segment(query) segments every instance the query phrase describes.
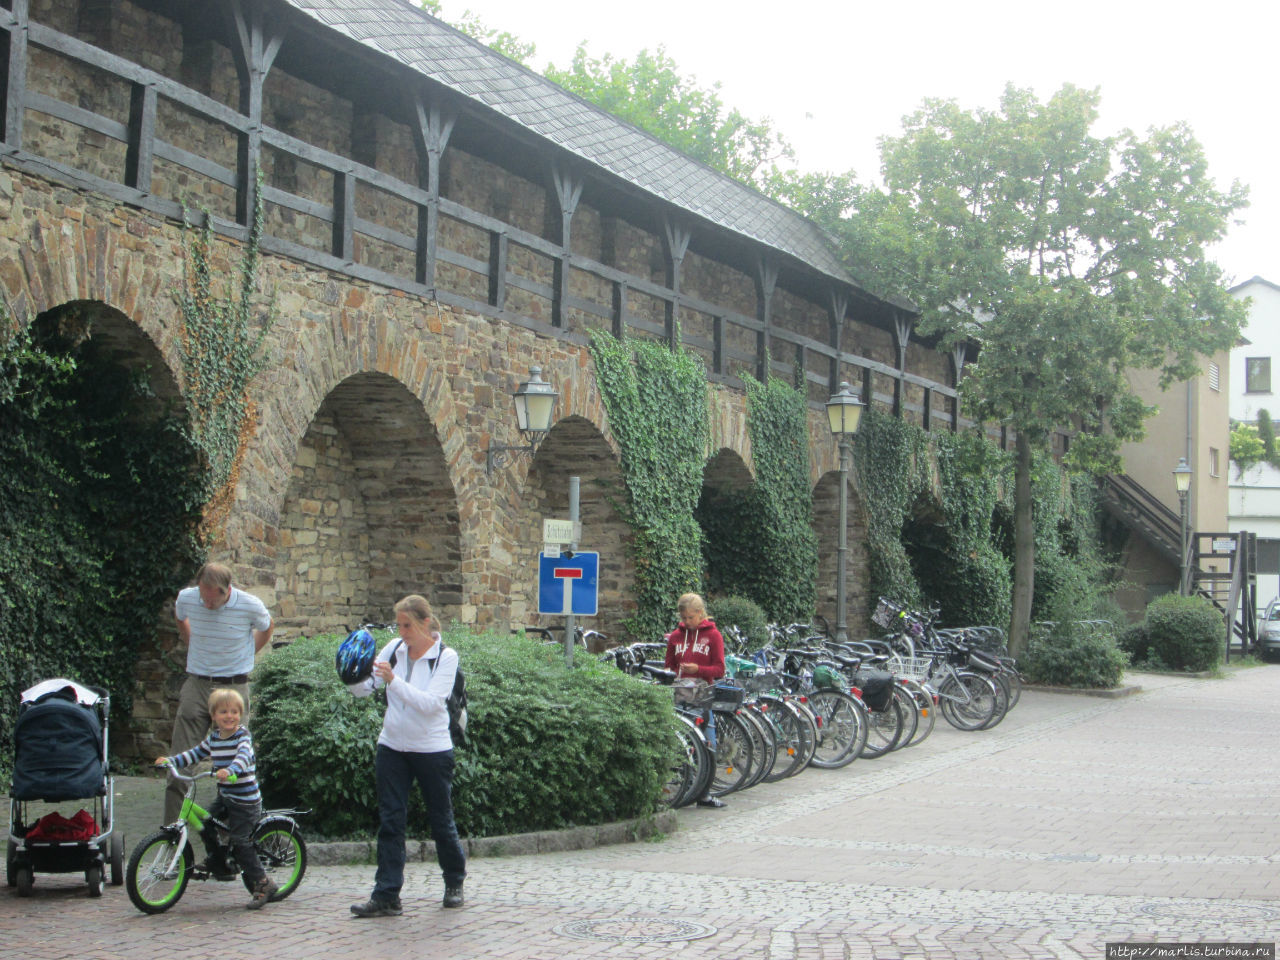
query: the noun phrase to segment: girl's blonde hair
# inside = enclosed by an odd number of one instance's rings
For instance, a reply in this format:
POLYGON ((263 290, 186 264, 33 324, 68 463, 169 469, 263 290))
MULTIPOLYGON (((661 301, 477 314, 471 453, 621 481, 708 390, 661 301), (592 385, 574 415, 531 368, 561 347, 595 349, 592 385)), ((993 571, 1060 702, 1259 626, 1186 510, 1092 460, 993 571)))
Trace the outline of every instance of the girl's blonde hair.
POLYGON ((395 614, 406 613, 421 623, 426 623, 428 628, 438 632, 440 628, 438 620, 434 617, 429 604, 425 598, 419 595, 409 595, 397 602, 394 607, 395 614))
POLYGON ((213 689, 209 697, 208 704, 209 713, 212 718, 217 709, 229 705, 234 705, 243 716, 244 712, 244 700, 240 693, 234 689, 228 688, 213 689))
POLYGON ((692 612, 700 612, 705 615, 706 611, 704 600, 699 594, 690 592, 683 595, 679 598, 677 605, 678 612, 682 615, 692 612))

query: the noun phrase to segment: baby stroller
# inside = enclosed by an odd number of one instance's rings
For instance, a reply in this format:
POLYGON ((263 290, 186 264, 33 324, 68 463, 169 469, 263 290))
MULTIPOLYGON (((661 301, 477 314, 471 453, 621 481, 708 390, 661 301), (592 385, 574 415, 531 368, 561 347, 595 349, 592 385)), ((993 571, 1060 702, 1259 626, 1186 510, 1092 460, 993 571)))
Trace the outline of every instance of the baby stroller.
POLYGON ((69 680, 53 679, 37 684, 23 693, 14 732, 15 757, 10 802, 10 821, 6 863, 7 885, 17 887, 18 896, 30 896, 36 871, 55 873, 84 872, 90 897, 101 897, 106 866, 109 862, 111 884, 123 884, 124 837, 112 830, 114 782, 107 769, 109 698, 106 690, 86 687, 69 680), (91 798, 92 816, 82 809, 71 819, 53 811, 33 820, 32 802, 56 803, 91 798))

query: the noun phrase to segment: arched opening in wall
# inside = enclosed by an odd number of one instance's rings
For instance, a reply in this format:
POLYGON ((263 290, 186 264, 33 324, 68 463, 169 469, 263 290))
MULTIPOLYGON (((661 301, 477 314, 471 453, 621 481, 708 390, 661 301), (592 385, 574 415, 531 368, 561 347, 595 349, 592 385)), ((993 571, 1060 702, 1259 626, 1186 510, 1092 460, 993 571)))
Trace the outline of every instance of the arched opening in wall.
POLYGON ((958 539, 954 530, 948 526, 940 503, 930 498, 919 498, 913 506, 902 530, 902 543, 909 560, 913 574, 927 602, 940 608, 938 623, 945 626, 1004 625, 1010 596, 1010 570, 1008 561, 999 549, 988 543, 975 543, 958 539))
POLYGON ((341 633, 363 622, 391 622, 394 603, 407 594, 423 594, 444 625, 460 615, 462 603, 462 566, 458 506, 439 439, 420 402, 403 384, 382 373, 361 373, 342 382, 324 399, 301 441, 280 512, 276 569, 277 624, 285 632, 341 633))
MULTIPOLYGON (((836 470, 824 473, 813 490, 814 525, 818 541, 818 560, 816 612, 828 621, 833 631, 837 624, 837 603, 840 471, 836 470)), ((847 507, 846 610, 848 634, 851 639, 861 639, 869 634, 869 574, 865 507, 850 476, 847 507)))
POLYGON ((606 634, 610 643, 623 641, 623 621, 635 614, 634 569, 631 553, 632 530, 614 505, 626 501, 622 473, 608 442, 593 423, 579 416, 569 416, 559 420, 537 450, 522 492, 511 589, 511 626, 564 627, 564 616, 538 615, 538 571, 543 519, 569 519, 569 477, 579 477, 579 516, 582 528, 580 550, 599 553, 598 616, 578 618, 577 625, 606 634))
POLYGON ((736 596, 756 600, 753 583, 759 575, 756 563, 758 551, 752 551, 750 518, 752 511, 751 498, 755 489, 753 476, 737 451, 724 448, 711 457, 704 468, 702 489, 694 515, 704 534, 703 550, 709 598, 736 596))
POLYGON ((201 556, 196 539, 202 489, 199 459, 188 439, 177 383, 156 345, 126 316, 102 302, 75 300, 38 315, 24 333, 0 332, 0 453, 6 477, 0 491, 4 533, 0 543, 0 633, 5 645, 5 668, 0 674, 0 751, 7 755, 17 692, 37 680, 60 675, 109 689, 113 702, 112 746, 119 756, 152 755, 169 734, 156 708, 142 711, 128 724, 135 689, 142 689, 150 705, 162 702, 171 671, 161 650, 177 641, 171 616, 161 616, 166 603, 192 576, 201 556))

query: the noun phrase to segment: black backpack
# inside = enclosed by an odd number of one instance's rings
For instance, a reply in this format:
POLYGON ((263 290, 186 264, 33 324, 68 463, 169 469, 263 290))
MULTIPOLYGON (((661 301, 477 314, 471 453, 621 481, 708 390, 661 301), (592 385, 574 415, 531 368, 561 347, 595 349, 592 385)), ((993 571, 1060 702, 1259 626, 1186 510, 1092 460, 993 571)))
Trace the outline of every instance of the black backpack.
MULTIPOLYGON (((449 731, 454 747, 467 747, 466 731, 467 721, 467 697, 464 674, 459 661, 452 691, 446 702, 449 718, 449 731)), ((396 664, 398 650, 403 643, 401 639, 393 649, 389 661, 393 669, 396 664)), ((440 650, 436 659, 437 664, 445 649, 444 641, 440 641, 440 650)))

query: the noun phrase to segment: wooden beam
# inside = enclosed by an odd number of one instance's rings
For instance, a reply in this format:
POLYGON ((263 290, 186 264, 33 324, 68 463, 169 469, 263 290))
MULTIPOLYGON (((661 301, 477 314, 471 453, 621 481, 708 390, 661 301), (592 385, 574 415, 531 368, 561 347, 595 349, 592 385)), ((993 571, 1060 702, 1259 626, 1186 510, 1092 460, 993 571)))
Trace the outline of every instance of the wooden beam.
POLYGON ((148 84, 134 83, 131 88, 131 99, 128 128, 125 168, 125 184, 144 193, 151 193, 151 179, 154 162, 154 151, 157 105, 156 89, 148 84))
POLYGON ((672 292, 671 299, 665 301, 664 308, 665 337, 668 345, 673 349, 679 345, 677 331, 679 316, 680 290, 683 262, 691 240, 691 229, 687 224, 664 215, 663 222, 663 237, 666 260, 666 284, 672 292))
POLYGON ((843 332, 848 310, 849 300, 847 292, 834 286, 829 289, 829 341, 833 352, 829 359, 828 388, 829 395, 835 395, 841 382, 840 369, 840 355, 842 351, 843 332))
POLYGON ((25 105, 27 62, 27 49, 29 14, 28 0, 12 0, 4 25, 7 30, 7 41, 0 50, 3 61, 0 65, 0 82, 3 86, 4 121, 3 138, 7 153, 21 149, 25 105))
POLYGON ((237 221, 248 228, 252 225, 258 174, 261 164, 262 102, 264 82, 284 41, 284 30, 267 26, 262 0, 230 0, 226 9, 235 42, 231 45, 239 80, 239 110, 248 120, 247 129, 238 137, 237 154, 237 188, 236 211, 237 221))
POLYGON ((757 319, 761 325, 757 335, 756 366, 756 378, 767 385, 769 376, 768 361, 772 320, 772 300, 777 282, 779 270, 776 262, 768 254, 757 257, 755 281, 757 294, 757 319))
POLYGON ((508 253, 508 238, 504 232, 492 232, 490 237, 489 276, 488 290, 489 304, 500 310, 505 310, 506 288, 506 276, 508 253))
POLYGON ((416 121, 414 133, 418 162, 418 185, 429 194, 426 202, 417 205, 417 243, 415 253, 415 277, 418 282, 434 288, 437 254, 440 186, 440 168, 443 154, 456 121, 456 111, 434 100, 427 101, 419 90, 412 93, 412 108, 416 121))
POLYGON ((332 255, 346 263, 355 263, 354 244, 355 204, 356 179, 352 171, 334 171, 333 188, 332 255))
POLYGON ((567 325, 565 313, 569 282, 572 250, 572 220, 581 197, 584 181, 567 165, 555 161, 551 163, 550 176, 560 213, 559 233, 558 240, 561 247, 560 255, 553 261, 553 291, 551 320, 553 327, 562 328, 567 325))

